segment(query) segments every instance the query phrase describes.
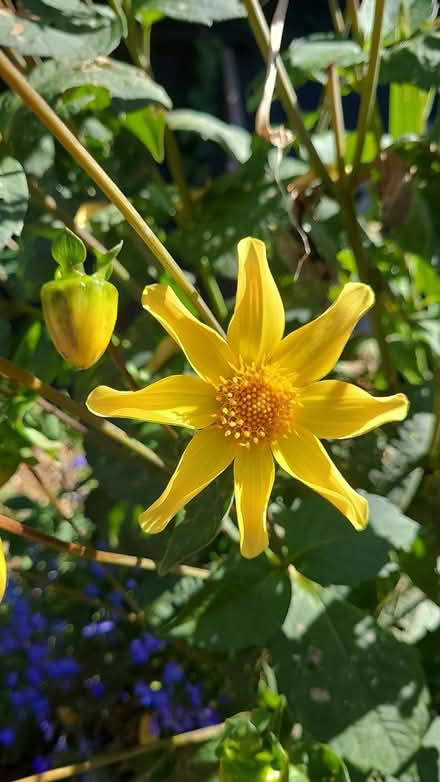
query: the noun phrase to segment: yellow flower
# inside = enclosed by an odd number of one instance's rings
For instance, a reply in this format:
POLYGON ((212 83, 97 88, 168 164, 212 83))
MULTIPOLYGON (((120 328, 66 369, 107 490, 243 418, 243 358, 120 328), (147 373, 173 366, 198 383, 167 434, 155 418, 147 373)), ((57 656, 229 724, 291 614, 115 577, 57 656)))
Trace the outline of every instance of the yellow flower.
POLYGON ((182 456, 164 492, 140 517, 140 525, 148 533, 159 533, 180 509, 234 462, 235 498, 243 556, 250 558, 259 555, 268 545, 266 514, 274 479, 274 458, 285 471, 320 494, 338 508, 358 530, 364 528, 368 519, 368 502, 352 489, 332 462, 318 438, 345 438, 359 435, 392 420, 401 420, 407 415, 408 403, 403 393, 377 399, 356 386, 336 380, 318 381, 334 367, 356 323, 374 302, 374 294, 366 284, 348 283, 334 304, 318 318, 283 338, 285 322, 281 298, 267 263, 264 242, 248 237, 238 244, 238 285, 235 309, 225 339, 193 317, 168 285, 153 285, 145 287, 142 304, 159 321, 182 349, 197 375, 183 375, 166 377, 137 392, 121 392, 102 386, 95 389, 86 401, 89 409, 98 415, 124 417, 187 427, 197 430, 182 456))

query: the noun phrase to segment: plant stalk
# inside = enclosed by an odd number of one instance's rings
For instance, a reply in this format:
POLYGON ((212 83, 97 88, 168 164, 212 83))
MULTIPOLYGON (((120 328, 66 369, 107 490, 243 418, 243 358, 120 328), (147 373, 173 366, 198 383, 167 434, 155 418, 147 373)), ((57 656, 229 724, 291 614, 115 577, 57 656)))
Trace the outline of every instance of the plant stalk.
POLYGON ((371 115, 375 105, 377 85, 380 61, 380 50, 382 34, 385 0, 376 0, 372 35, 368 68, 361 95, 361 102, 356 134, 356 144, 353 163, 353 169, 354 181, 356 181, 356 177, 360 164, 367 131, 370 123, 371 115))
MULTIPOLYGON (((69 555, 92 561, 125 567, 137 568, 150 571, 156 571, 159 566, 154 560, 143 557, 94 549, 88 546, 72 542, 65 542, 43 532, 4 515, 0 513, 0 528, 10 533, 69 555)), ((208 569, 185 565, 177 565, 170 569, 172 573, 182 576, 189 576, 201 579, 208 579, 211 573, 208 569)))
POLYGON ((128 199, 60 119, 43 98, 39 95, 3 52, 0 52, 0 75, 7 85, 17 93, 31 110, 73 158, 84 170, 107 197, 120 211, 168 274, 173 278, 189 298, 204 322, 223 335, 223 330, 211 311, 170 254, 128 199))
MULTIPOLYGON (((297 97, 280 56, 276 60, 278 93, 289 122, 290 127, 296 134, 300 143, 305 147, 308 153, 310 165, 314 170, 316 175, 319 176, 330 192, 333 190, 333 184, 326 168, 320 157, 304 124, 301 113, 298 107, 297 97)), ((242 0, 247 10, 249 23, 259 48, 266 63, 270 56, 270 32, 260 4, 258 0, 242 0)))
POLYGON ((224 723, 186 732, 167 738, 152 740, 151 743, 104 755, 97 755, 89 760, 65 766, 13 780, 11 782, 54 782, 110 765, 128 760, 148 753, 155 752, 159 749, 170 750, 193 744, 198 744, 211 740, 220 736, 224 729, 224 723))

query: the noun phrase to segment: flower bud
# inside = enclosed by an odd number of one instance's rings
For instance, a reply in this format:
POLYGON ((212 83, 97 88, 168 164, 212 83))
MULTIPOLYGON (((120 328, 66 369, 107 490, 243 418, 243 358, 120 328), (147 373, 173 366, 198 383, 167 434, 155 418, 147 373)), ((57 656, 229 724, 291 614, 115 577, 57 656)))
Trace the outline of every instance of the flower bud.
POLYGON ((51 338, 58 351, 69 363, 80 369, 86 369, 94 364, 102 356, 108 345, 112 335, 117 317, 118 295, 117 289, 109 282, 99 277, 86 275, 82 273, 73 274, 48 282, 42 287, 41 294, 44 318, 51 338))

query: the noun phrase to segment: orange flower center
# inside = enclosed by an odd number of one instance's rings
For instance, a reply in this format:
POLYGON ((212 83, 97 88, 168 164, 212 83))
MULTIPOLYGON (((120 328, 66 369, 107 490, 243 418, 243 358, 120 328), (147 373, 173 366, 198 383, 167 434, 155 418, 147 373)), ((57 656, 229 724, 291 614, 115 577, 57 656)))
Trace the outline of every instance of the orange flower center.
POLYGON ((253 364, 244 366, 229 379, 221 378, 216 397, 219 407, 216 417, 217 423, 223 430, 225 437, 232 437, 241 445, 248 447, 273 441, 285 435, 290 431, 292 420, 294 397, 294 389, 285 379, 269 367, 257 367, 253 364))

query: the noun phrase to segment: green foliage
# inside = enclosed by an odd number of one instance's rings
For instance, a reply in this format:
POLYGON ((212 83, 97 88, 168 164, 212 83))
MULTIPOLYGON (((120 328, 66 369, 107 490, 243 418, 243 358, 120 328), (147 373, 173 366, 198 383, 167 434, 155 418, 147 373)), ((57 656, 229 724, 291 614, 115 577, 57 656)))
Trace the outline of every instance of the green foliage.
MULTIPOLYGON (((196 317, 196 302, 133 231, 123 216, 17 95, 6 88, 0 98, 0 498, 3 512, 32 529, 63 541, 107 550, 108 556, 131 555, 130 562, 94 565, 2 530, 12 587, 20 599, 41 599, 35 645, 48 644, 65 657, 79 653, 86 683, 106 682, 105 696, 96 697, 77 680, 42 681, 40 695, 51 702, 54 737, 42 738, 42 699, 22 718, 20 701, 38 689, 33 642, 19 639, 10 651, 3 635, 14 611, 8 600, 0 608, 0 653, 4 667, 0 699, 0 779, 40 775, 35 758, 56 767, 143 745, 149 751, 87 772, 89 782, 232 782, 434 782, 440 778, 440 538, 437 521, 440 498, 440 217, 440 110, 435 96, 440 84, 440 37, 435 0, 385 0, 378 80, 388 91, 372 96, 372 111, 362 129, 356 109, 369 84, 366 74, 372 51, 376 1, 362 0, 358 22, 343 33, 320 30, 315 4, 295 9, 284 29, 281 59, 298 94, 280 89, 284 113, 274 106, 270 117, 294 130, 293 142, 281 152, 252 131, 266 76, 241 0, 28 0, 0 11, 0 43, 36 89, 123 192, 210 306, 225 332, 235 303, 238 241, 249 235, 265 240, 270 267, 286 309, 286 333, 320 315, 347 282, 368 280, 376 295, 377 308, 360 321, 332 375, 378 395, 403 391, 411 401, 407 420, 324 445, 345 479, 369 500, 368 528, 357 533, 335 507, 278 469, 267 517, 271 549, 252 561, 239 556, 232 466, 185 505, 161 535, 144 535, 137 519, 164 491, 192 434, 143 421, 92 419, 83 402, 98 384, 128 391, 192 370, 182 353, 140 303, 144 284, 167 283, 196 317), (103 290, 113 269, 111 292, 115 328, 111 349, 86 371, 75 370, 55 351, 43 319, 40 294, 56 272, 61 272, 103 290), (156 717, 163 736, 227 719, 225 733, 197 747, 150 745, 156 717), (166 697, 187 697, 187 687, 196 701, 203 694, 203 714, 197 722, 187 702, 178 720, 166 697), (335 67, 344 109, 337 119, 327 86, 330 66, 335 67), (165 661, 183 666, 186 677, 167 690, 162 681, 165 661), (302 123, 333 184, 329 184, 313 162, 302 123), (12 747, 3 747, 9 722, 20 735, 12 747), (161 460, 161 469, 142 456, 142 445, 161 460), (103 621, 113 634, 88 637, 103 621), (336 127, 346 170, 338 169, 336 127), (152 638, 160 652, 141 657, 152 638), (163 701, 163 712, 155 711, 153 694, 163 701)), ((67 323, 69 337, 89 348, 102 330, 100 303, 88 296, 89 314, 78 304, 80 327, 67 323)), ((274 4, 261 3, 268 20, 274 4)))

